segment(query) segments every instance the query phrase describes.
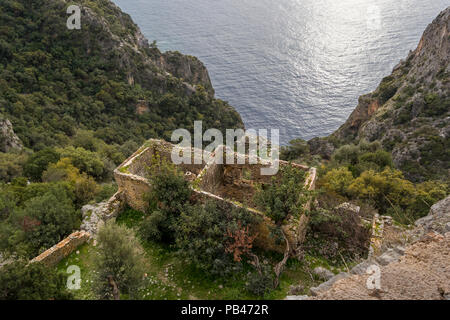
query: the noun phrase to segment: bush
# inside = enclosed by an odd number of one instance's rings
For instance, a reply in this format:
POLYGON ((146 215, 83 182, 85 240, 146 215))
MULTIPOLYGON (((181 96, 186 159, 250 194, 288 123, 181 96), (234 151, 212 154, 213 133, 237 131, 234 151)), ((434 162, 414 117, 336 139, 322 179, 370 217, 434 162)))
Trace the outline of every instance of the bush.
POLYGON ((341 261, 340 253, 352 259, 357 259, 362 257, 367 253, 371 232, 370 228, 361 224, 361 217, 368 213, 366 208, 362 207, 359 214, 345 208, 337 208, 343 200, 326 193, 318 197, 318 205, 316 209, 311 211, 309 229, 312 234, 307 237, 307 247, 319 253, 319 255, 331 260, 336 260, 341 261))
POLYGON ((261 274, 257 272, 251 273, 248 277, 246 285, 246 289, 252 294, 259 297, 263 297, 269 293, 273 290, 274 283, 274 279, 273 274, 270 267, 266 265, 263 265, 261 274))
POLYGON ((80 220, 80 213, 76 211, 70 198, 65 189, 61 186, 56 185, 41 197, 35 197, 25 202, 23 209, 18 209, 15 215, 18 223, 25 234, 25 238, 32 249, 29 255, 33 256, 51 247, 63 239, 79 226, 80 220))
POLYGON ((379 91, 378 96, 379 94, 379 101, 382 106, 385 103, 395 95, 398 89, 398 86, 394 83, 394 79, 387 77, 383 79, 381 85, 380 83, 379 91))
POLYGON ((25 161, 25 156, 12 153, 0 153, 0 181, 9 182, 18 177, 22 176, 22 167, 25 161))
POLYGON ((63 149, 57 149, 62 158, 69 158, 72 164, 82 172, 97 179, 103 178, 107 173, 104 163, 97 153, 86 150, 80 147, 76 148, 71 146, 63 149))
POLYGON ((33 181, 41 181, 42 174, 47 168, 50 163, 55 163, 59 161, 60 157, 59 153, 54 150, 55 149, 50 148, 46 148, 31 155, 28 160, 24 166, 24 174, 28 177, 33 181))
POLYGON ((280 157, 282 159, 288 161, 292 161, 298 159, 303 156, 308 155, 309 155, 310 151, 310 148, 308 144, 305 140, 301 139, 296 139, 291 141, 290 142, 290 146, 281 148, 280 157))
POLYGON ((150 216, 144 222, 140 230, 140 232, 143 238, 150 241, 163 241, 171 244, 175 239, 175 229, 178 223, 178 218, 191 197, 191 190, 189 187, 189 183, 184 177, 183 173, 174 165, 165 161, 161 161, 158 155, 152 159, 152 164, 149 169, 149 177, 152 183, 152 190, 149 196, 149 200, 150 204, 149 208, 150 216))
POLYGON ((113 183, 108 183, 110 184, 105 184, 101 185, 99 190, 95 197, 95 202, 101 202, 109 199, 117 192, 118 188, 117 184, 113 183))
POLYGON ((328 190, 344 196, 348 194, 348 187, 353 183, 354 179, 352 174, 347 167, 341 167, 336 169, 333 169, 327 173, 323 179, 323 186, 328 190))
POLYGON ((191 190, 189 187, 189 183, 184 177, 183 173, 173 164, 160 159, 158 155, 152 160, 152 164, 148 171, 153 188, 149 199, 152 201, 156 200, 158 202, 158 206, 163 210, 169 213, 178 213, 182 207, 190 198, 191 194, 191 190))
POLYGON ((303 213, 305 205, 309 198, 309 194, 304 185, 306 172, 300 169, 292 166, 285 166, 280 169, 280 177, 273 177, 271 184, 258 186, 257 192, 255 195, 255 202, 259 208, 263 211, 272 219, 277 223, 281 223, 288 215, 299 215, 303 213))
POLYGON ((213 201, 209 201, 204 205, 188 206, 181 215, 176 230, 176 245, 180 256, 200 269, 210 274, 221 275, 229 274, 239 268, 241 264, 233 259, 233 255, 226 250, 228 241, 231 240, 227 234, 235 231, 240 227, 250 227, 250 235, 253 235, 252 226, 257 225, 258 221, 256 217, 250 214, 245 209, 232 208, 213 201))
POLYGON ((66 288, 66 276, 57 273, 55 269, 46 266, 40 263, 34 263, 28 264, 28 261, 17 261, 2 267, 0 274, 0 300, 64 300, 71 299, 72 295, 66 288))
MULTIPOLYGON (((142 223, 140 226, 139 231, 141 238, 147 241, 157 241, 155 242, 164 241, 169 241, 167 238, 167 234, 163 231, 173 229, 174 226, 167 225, 168 220, 166 212, 157 211, 153 211, 142 223), (166 235, 166 239, 162 238, 166 235)), ((173 239, 173 233, 170 237, 171 242, 173 239)))
POLYGON ((143 283, 145 269, 144 252, 140 244, 134 235, 133 231, 123 226, 116 225, 112 222, 109 222, 98 231, 98 254, 95 258, 94 263, 95 275, 94 284, 94 288, 100 299, 110 299, 114 298, 114 293, 112 283, 116 285, 120 294, 127 294, 131 297, 135 297, 143 283))
POLYGON ((99 191, 99 187, 93 178, 88 176, 84 173, 80 175, 79 169, 73 166, 69 158, 62 158, 55 164, 50 164, 47 170, 42 175, 42 180, 45 182, 53 182, 66 181, 70 183, 73 187, 76 203, 77 205, 81 206, 94 199, 96 195, 99 191))

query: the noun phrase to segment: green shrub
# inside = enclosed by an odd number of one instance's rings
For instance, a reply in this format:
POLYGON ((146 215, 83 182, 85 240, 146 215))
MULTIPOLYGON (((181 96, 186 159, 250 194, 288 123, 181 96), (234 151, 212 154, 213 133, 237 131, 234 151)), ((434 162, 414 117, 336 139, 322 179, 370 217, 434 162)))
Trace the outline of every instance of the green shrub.
POLYGON ((31 248, 30 256, 35 255, 53 246, 62 240, 80 225, 80 213, 74 209, 73 203, 66 191, 62 186, 54 186, 45 194, 41 197, 35 197, 25 202, 23 209, 17 210, 15 218, 18 224, 22 224, 22 229, 25 234, 25 239, 29 244, 31 248))
POLYGON ((394 79, 386 77, 386 79, 385 77, 380 85, 378 94, 379 96, 379 102, 382 106, 384 104, 395 95, 398 89, 398 87, 395 83, 394 79))
POLYGON ((60 154, 51 148, 46 148, 31 155, 28 159, 24 166, 24 174, 28 177, 33 181, 41 181, 42 174, 47 168, 50 163, 57 163, 60 158, 60 154))
POLYGON ((266 265, 262 266, 261 274, 257 272, 254 272, 248 275, 246 286, 246 290, 252 294, 259 297, 263 297, 269 293, 273 290, 274 282, 274 276, 272 271, 270 267, 266 265))
POLYGON ((228 236, 229 232, 235 232, 239 227, 244 228, 249 227, 250 235, 254 234, 252 228, 259 223, 259 219, 245 210, 236 208, 231 208, 227 205, 219 203, 215 201, 209 201, 204 205, 187 206, 181 215, 176 228, 176 245, 180 257, 200 269, 207 273, 215 275, 225 275, 235 271, 242 266, 240 262, 236 261, 231 253, 227 252, 227 243, 231 240, 228 236))
MULTIPOLYGON (((140 237, 146 241, 155 241, 157 242, 167 240, 165 241, 170 241, 167 239, 163 239, 164 235, 166 235, 165 230, 173 230, 173 226, 165 225, 168 223, 167 214, 161 211, 153 211, 140 225, 139 231, 140 237)), ((170 237, 170 240, 173 240, 173 233, 170 237)))
POLYGON ((323 179, 323 186, 328 190, 344 196, 348 194, 348 190, 349 186, 353 183, 354 179, 352 174, 347 167, 339 167, 341 168, 334 169, 328 172, 323 179))
POLYGON ((66 282, 67 276, 62 274, 58 274, 56 270, 40 263, 34 263, 28 264, 28 261, 17 261, 3 266, 0 275, 0 300, 67 300, 72 298, 72 294, 66 289, 66 282))
POLYGON ((298 168, 291 166, 285 166, 280 169, 279 177, 273 177, 271 184, 258 186, 257 191, 254 197, 254 200, 258 207, 277 223, 281 223, 288 215, 300 216, 304 211, 304 206, 309 198, 309 194, 304 184, 306 172, 298 168))
POLYGON ((280 154, 280 158, 286 161, 292 161, 301 158, 302 156, 309 155, 310 151, 310 148, 308 144, 305 140, 301 139, 297 139, 290 141, 290 145, 286 147, 282 147, 281 150, 280 154))
POLYGON ((124 226, 120 226, 110 221, 98 231, 98 253, 95 257, 94 262, 95 275, 94 278, 94 289, 100 299, 113 299, 113 289, 111 285, 111 279, 117 286, 120 294, 128 294, 131 298, 136 297, 143 283, 145 269, 144 252, 139 242, 135 237, 133 231, 124 226))

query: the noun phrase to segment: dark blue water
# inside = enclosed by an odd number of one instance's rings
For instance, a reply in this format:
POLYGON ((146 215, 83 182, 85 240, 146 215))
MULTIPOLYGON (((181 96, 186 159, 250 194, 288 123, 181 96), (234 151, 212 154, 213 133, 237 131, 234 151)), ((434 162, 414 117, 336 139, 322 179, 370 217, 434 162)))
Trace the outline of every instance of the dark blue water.
POLYGON ((227 101, 240 112, 247 128, 280 128, 282 144, 299 137, 306 139, 330 134, 342 124, 356 106, 359 95, 372 91, 400 60, 416 47, 425 28, 441 11, 450 5, 450 0, 208 0, 114 0, 125 12, 129 13, 150 41, 156 40, 160 50, 175 50, 198 57, 207 65, 217 97, 227 101))

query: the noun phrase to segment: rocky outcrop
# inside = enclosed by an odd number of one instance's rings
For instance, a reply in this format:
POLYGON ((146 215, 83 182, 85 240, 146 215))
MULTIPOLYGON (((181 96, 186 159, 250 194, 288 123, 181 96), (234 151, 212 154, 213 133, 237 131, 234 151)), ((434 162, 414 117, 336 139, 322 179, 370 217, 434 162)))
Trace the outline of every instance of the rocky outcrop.
POLYGON ((115 64, 126 73, 129 84, 138 83, 146 88, 155 90, 161 93, 167 90, 177 88, 182 94, 190 94, 195 91, 195 85, 201 85, 209 92, 211 97, 215 95, 206 66, 196 58, 191 56, 185 56, 178 52, 170 52, 162 53, 154 44, 150 44, 139 28, 126 13, 122 12, 120 8, 109 0, 100 0, 101 4, 96 7, 91 6, 87 1, 80 1, 82 8, 82 20, 91 28, 107 35, 96 38, 97 43, 107 57, 114 51, 115 64), (108 17, 114 17, 114 21, 110 21, 108 17), (105 16, 104 12, 107 12, 109 16, 105 16))
POLYGON ((156 62, 161 69, 165 70, 177 78, 179 78, 193 85, 202 85, 212 97, 214 94, 214 90, 210 79, 209 74, 202 62, 195 57, 182 54, 176 51, 174 52, 170 51, 162 54, 156 62))
POLYGON ((12 150, 12 149, 16 149, 20 150, 24 147, 21 141, 18 136, 14 133, 13 127, 11 123, 8 119, 2 119, 0 116, 0 152, 8 152, 12 150))
POLYGON ((450 196, 445 199, 440 201, 431 207, 430 214, 427 216, 420 219, 415 222, 416 228, 415 227, 416 237, 419 237, 430 232, 436 232, 442 234, 450 231, 450 196))
POLYGON ((414 181, 421 181, 427 179, 441 179, 449 176, 450 164, 450 158, 448 153, 450 140, 450 83, 449 79, 450 71, 449 65, 450 57, 450 6, 440 14, 426 29, 417 48, 409 54, 406 60, 400 62, 394 69, 390 76, 385 77, 377 89, 373 92, 360 97, 358 105, 349 118, 331 137, 347 143, 363 138, 370 141, 380 140, 385 148, 392 152, 394 162, 397 167, 406 173, 407 177, 414 181))
POLYGON ((95 204, 89 204, 82 207, 82 212, 83 220, 81 224, 81 230, 88 232, 90 235, 95 237, 99 228, 107 221, 116 217, 123 208, 124 205, 123 196, 120 192, 118 192, 114 195, 107 201, 95 204))
MULTIPOLYGON (((316 287, 310 288, 311 297, 303 296, 287 296, 287 300, 327 299, 419 299, 448 299, 450 292, 450 228, 450 197, 437 203, 432 207, 428 216, 417 220, 413 229, 400 231, 399 237, 403 239, 404 244, 394 244, 387 248, 380 244, 380 248, 386 248, 381 252, 370 255, 368 259, 353 267, 349 273, 342 272, 316 287), (381 290, 367 289, 368 268, 377 265, 381 273, 381 290)), ((377 219, 384 225, 390 225, 389 221, 381 217, 377 219)), ((380 234, 379 230, 375 233, 380 234)))
POLYGON ((380 267, 380 282, 381 286, 379 290, 368 289, 367 285, 367 281, 370 275, 364 274, 355 275, 336 281, 328 290, 321 292, 312 299, 325 300, 380 300, 405 300, 409 299, 414 300, 442 300, 447 298, 450 293, 450 232, 443 235, 432 233, 407 248, 403 256, 399 260, 380 267))

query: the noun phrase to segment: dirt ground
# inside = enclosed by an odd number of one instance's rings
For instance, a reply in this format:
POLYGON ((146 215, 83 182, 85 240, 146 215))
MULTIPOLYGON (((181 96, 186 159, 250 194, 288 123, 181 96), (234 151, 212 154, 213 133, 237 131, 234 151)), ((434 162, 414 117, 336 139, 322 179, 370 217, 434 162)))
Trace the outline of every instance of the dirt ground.
POLYGON ((440 235, 435 233, 429 233, 420 240, 407 247, 405 255, 401 257, 399 261, 390 264, 381 268, 381 290, 369 290, 366 284, 367 280, 370 275, 356 275, 337 281, 330 290, 322 293, 311 299, 318 300, 367 300, 371 299, 394 300, 431 300, 450 299, 450 231, 444 235, 440 235))

